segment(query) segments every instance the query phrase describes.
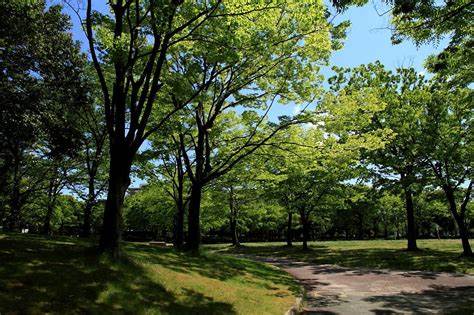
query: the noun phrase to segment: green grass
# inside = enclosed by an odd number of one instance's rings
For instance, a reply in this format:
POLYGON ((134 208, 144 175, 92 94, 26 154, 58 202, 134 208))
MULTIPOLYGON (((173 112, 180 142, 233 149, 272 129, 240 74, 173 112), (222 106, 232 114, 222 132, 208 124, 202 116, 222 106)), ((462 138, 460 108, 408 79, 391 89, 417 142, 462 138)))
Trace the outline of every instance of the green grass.
POLYGON ((40 237, 8 234, 0 234, 0 313, 37 314, 41 313, 74 314, 90 313, 95 314, 123 313, 130 314, 282 314, 295 302, 295 295, 299 294, 299 288, 290 276, 273 267, 244 259, 209 253, 204 253, 199 256, 192 256, 169 249, 157 248, 142 244, 128 243, 123 246, 127 257, 119 262, 112 262, 104 257, 99 257, 89 242, 68 238, 57 238, 49 239, 40 237))
POLYGON ((245 254, 265 256, 282 257, 319 264, 335 264, 346 267, 355 267, 400 270, 417 270, 438 272, 442 271, 474 274, 474 258, 460 257, 462 248, 459 240, 419 240, 418 245, 421 251, 415 252, 405 252, 406 240, 371 240, 369 241, 337 241, 311 242, 309 251, 302 251, 299 242, 292 247, 286 247, 284 243, 248 243, 239 248, 234 248, 227 245, 209 245, 208 247, 217 252, 223 252, 237 254, 245 254))

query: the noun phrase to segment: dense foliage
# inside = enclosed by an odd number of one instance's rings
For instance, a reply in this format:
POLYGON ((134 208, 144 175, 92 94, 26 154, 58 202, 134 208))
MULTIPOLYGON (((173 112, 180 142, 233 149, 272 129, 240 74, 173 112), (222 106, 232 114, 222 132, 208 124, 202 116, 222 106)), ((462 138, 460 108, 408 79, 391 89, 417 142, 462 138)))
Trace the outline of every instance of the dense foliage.
MULTIPOLYGON (((334 66, 334 76, 324 79, 319 71, 329 63, 332 52, 341 48, 349 22, 335 24, 325 3, 319 0, 223 1, 119 0, 110 2, 110 12, 95 11, 91 0, 87 1, 83 19, 88 55, 82 54, 80 44, 72 40, 70 20, 59 5, 47 6, 44 1, 0 1, 0 225, 3 230, 86 236, 100 234, 100 248, 118 256, 122 237, 127 240, 166 240, 179 249, 199 250, 200 242, 229 242, 238 247, 242 242, 285 240, 290 247, 293 240, 302 240, 306 250, 310 240, 345 239, 408 239, 407 250, 417 250, 417 238, 461 238, 464 255, 473 255, 469 242, 474 226, 474 210, 471 203, 473 155, 472 30, 472 1, 383 1, 392 8, 393 41, 412 40, 420 44, 450 36, 449 45, 438 55, 427 58, 426 67, 430 74, 427 78, 411 68, 386 69, 379 61, 350 69, 334 66), (291 116, 274 117, 285 108, 297 108, 291 116)), ((368 1, 333 1, 339 11, 368 1)))

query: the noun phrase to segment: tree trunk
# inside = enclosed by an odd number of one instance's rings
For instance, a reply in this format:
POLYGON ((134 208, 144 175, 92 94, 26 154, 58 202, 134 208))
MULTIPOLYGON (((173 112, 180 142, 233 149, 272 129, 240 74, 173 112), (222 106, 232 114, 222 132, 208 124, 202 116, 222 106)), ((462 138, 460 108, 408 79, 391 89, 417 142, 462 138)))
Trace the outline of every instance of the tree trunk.
MULTIPOLYGON (((360 240, 363 240, 364 236, 364 218, 362 213, 359 213, 359 221, 358 230, 358 234, 357 238, 360 240)), ((360 211, 362 211, 361 209, 360 211)))
POLYGON ((235 246, 240 246, 240 243, 238 238, 237 221, 238 214, 235 206, 234 199, 234 190, 232 186, 230 187, 229 196, 229 205, 230 215, 229 219, 230 223, 230 229, 232 241, 232 245, 235 246))
POLYGON ((174 247, 180 250, 183 248, 184 240, 184 219, 186 206, 186 202, 184 200, 184 179, 185 174, 183 169, 182 156, 180 149, 178 147, 178 151, 175 157, 176 159, 176 169, 177 181, 176 190, 174 190, 174 198, 176 206, 176 211, 174 219, 173 235, 174 247))
POLYGON ((293 218, 292 212, 290 212, 288 213, 287 228, 287 246, 291 247, 292 245, 293 234, 292 225, 292 216, 293 218))
POLYGON ((469 241, 469 232, 464 219, 464 213, 458 213, 456 204, 455 199, 454 192, 449 187, 445 187, 444 189, 446 197, 448 201, 450 211, 457 225, 463 249, 463 255, 468 257, 473 256, 473 253, 469 241))
POLYGON ((407 251, 414 251, 418 250, 416 240, 416 227, 414 213, 414 209, 412 193, 409 187, 404 187, 405 199, 406 212, 407 218, 407 251))
POLYGON ((303 247, 302 245, 303 250, 308 250, 308 246, 307 242, 309 241, 309 220, 303 216, 302 218, 303 232, 303 247))
POLYGON ((14 168, 12 188, 11 196, 10 201, 10 212, 8 230, 11 231, 18 231, 20 227, 20 222, 21 202, 20 197, 21 199, 20 185, 21 179, 19 174, 20 162, 18 153, 14 160, 14 168))
POLYGON ((104 213, 103 221, 103 225, 101 233, 99 246, 101 251, 110 253, 114 258, 118 258, 120 254, 121 226, 122 224, 122 212, 125 193, 130 183, 131 159, 126 158, 127 154, 126 149, 120 150, 121 149, 111 147, 108 192, 104 213))
POLYGON ((84 210, 84 214, 83 225, 81 233, 82 238, 83 237, 89 237, 91 234, 92 217, 92 213, 93 203, 89 200, 88 200, 85 205, 84 210))
POLYGON ((473 253, 469 242, 469 232, 467 228, 463 218, 460 218, 458 223, 457 221, 457 223, 459 227, 459 232, 463 248, 463 255, 468 257, 472 257, 473 253))
POLYGON ((376 239, 378 235, 379 230, 378 227, 378 223, 376 219, 374 219, 373 222, 373 239, 376 239))
POLYGON ((91 234, 92 211, 94 205, 95 199, 95 188, 94 179, 93 177, 89 179, 88 190, 88 196, 84 209, 84 214, 83 225, 81 233, 82 238, 83 237, 89 237, 91 234))
POLYGON ((14 182, 12 189, 12 193, 10 201, 10 210, 9 223, 8 230, 11 231, 18 231, 20 227, 20 215, 21 209, 20 192, 20 188, 19 184, 15 183, 15 179, 14 182))
POLYGON ((43 225, 43 234, 48 235, 52 234, 51 233, 51 221, 53 214, 54 207, 51 201, 48 202, 46 217, 43 225))
POLYGON ((187 249, 193 251, 199 250, 200 240, 200 208, 202 192, 202 184, 194 182, 192 185, 189 205, 188 214, 188 232, 187 249))
POLYGON ((181 195, 176 202, 176 206, 177 206, 174 223, 174 245, 177 249, 181 249, 183 248, 184 238, 184 224, 185 206, 184 204, 182 195, 181 195))
POLYGON ((43 225, 43 234, 48 235, 52 234, 51 233, 51 221, 53 214, 55 202, 55 184, 57 168, 54 168, 53 176, 49 181, 48 193, 47 206, 47 210, 45 218, 43 225))
POLYGON ((238 237, 237 225, 237 221, 235 217, 233 218, 231 218, 230 223, 231 234, 232 240, 232 245, 235 246, 240 246, 240 243, 238 237))

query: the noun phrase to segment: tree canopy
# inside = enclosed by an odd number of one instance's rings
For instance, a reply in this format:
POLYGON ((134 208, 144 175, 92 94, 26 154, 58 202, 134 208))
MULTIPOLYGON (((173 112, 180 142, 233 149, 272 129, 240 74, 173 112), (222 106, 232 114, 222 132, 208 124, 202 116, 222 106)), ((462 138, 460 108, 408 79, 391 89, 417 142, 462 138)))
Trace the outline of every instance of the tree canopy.
POLYGON ((450 40, 440 53, 426 58, 426 75, 411 67, 388 68, 379 61, 348 68, 332 64, 331 55, 343 46, 350 20, 336 23, 333 15, 369 1, 276 0, 188 1, 166 0, 116 0, 108 2, 106 10, 99 10, 94 1, 86 1, 84 10, 64 1, 80 21, 86 38, 83 44, 73 41, 71 19, 60 6, 40 1, 0 1, 0 225, 3 230, 99 237, 99 249, 119 258, 122 240, 158 240, 172 243, 179 250, 198 252, 202 242, 230 242, 237 247, 248 241, 286 241, 288 247, 301 240, 306 251, 311 240, 342 239, 407 238, 407 250, 417 251, 417 238, 459 237, 465 256, 473 256, 469 241, 473 229, 472 186, 472 116, 473 112, 472 73, 472 1, 381 1, 389 10, 393 44, 408 40, 420 45, 450 40))

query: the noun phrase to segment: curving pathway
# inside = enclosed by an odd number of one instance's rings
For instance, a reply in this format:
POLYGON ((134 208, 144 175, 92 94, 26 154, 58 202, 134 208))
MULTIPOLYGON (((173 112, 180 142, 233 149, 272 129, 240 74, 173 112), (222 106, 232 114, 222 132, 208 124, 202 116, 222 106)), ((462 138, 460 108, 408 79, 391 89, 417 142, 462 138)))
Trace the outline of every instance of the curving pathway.
POLYGON ((258 260, 273 264, 283 269, 295 277, 305 287, 306 291, 304 314, 340 314, 344 315, 371 314, 383 315, 388 314, 474 314, 474 277, 462 274, 410 271, 373 270, 341 267, 334 265, 316 265, 279 258, 269 258, 257 257, 258 260))

